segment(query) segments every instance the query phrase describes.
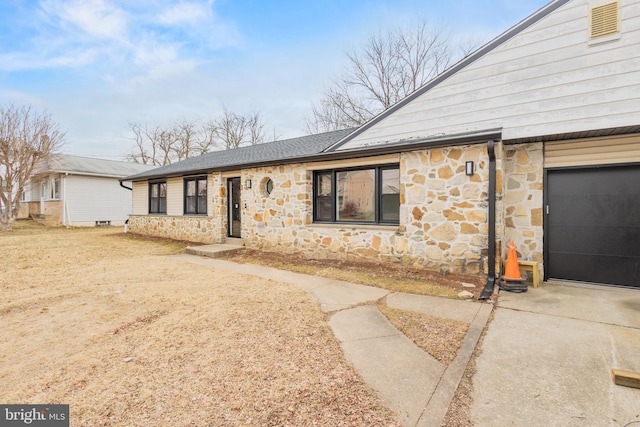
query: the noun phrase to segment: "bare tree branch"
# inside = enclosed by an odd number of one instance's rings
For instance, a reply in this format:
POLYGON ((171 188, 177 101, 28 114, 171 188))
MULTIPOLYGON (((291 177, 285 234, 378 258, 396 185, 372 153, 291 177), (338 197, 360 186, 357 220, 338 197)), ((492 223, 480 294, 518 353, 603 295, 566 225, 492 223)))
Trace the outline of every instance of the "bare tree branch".
POLYGON ((246 115, 240 115, 231 112, 225 107, 223 113, 220 117, 210 120, 205 127, 212 136, 215 145, 224 149, 233 149, 247 145, 255 145, 265 142, 264 123, 259 113, 254 113, 246 115))
MULTIPOLYGON (((238 115, 225 108, 221 116, 210 120, 203 125, 198 125, 196 121, 183 119, 177 121, 172 125, 167 127, 159 126, 153 128, 130 122, 128 126, 134 142, 131 153, 126 158, 137 163, 161 166, 209 152, 215 148, 222 149, 233 149, 241 146, 259 144, 265 142, 264 123, 260 114, 238 115)), ((274 129, 274 140, 276 135, 274 129)))
POLYGON ((314 133, 361 125, 377 114, 398 102, 445 70, 451 62, 452 56, 449 38, 441 28, 433 27, 424 21, 412 29, 401 29, 379 34, 368 39, 360 49, 346 53, 347 67, 339 78, 335 79, 318 103, 312 106, 311 118, 307 119, 307 131, 314 133))
POLYGON ((13 105, 5 107, 0 107, 0 203, 5 209, 0 212, 0 223, 3 230, 10 230, 19 208, 22 195, 35 168, 39 164, 47 161, 63 146, 65 133, 59 130, 49 114, 36 112, 29 106, 18 107, 13 105))

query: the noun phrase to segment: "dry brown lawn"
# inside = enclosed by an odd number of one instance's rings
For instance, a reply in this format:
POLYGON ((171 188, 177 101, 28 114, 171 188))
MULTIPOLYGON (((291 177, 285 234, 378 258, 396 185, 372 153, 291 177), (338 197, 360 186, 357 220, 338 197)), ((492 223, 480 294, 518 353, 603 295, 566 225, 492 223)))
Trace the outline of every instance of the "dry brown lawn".
POLYGON ((287 254, 246 249, 232 254, 226 258, 235 262, 261 265, 308 274, 383 288, 392 291, 451 298, 458 298, 458 294, 462 291, 469 291, 477 299, 481 293, 485 280, 480 276, 447 274, 443 275, 439 272, 421 267, 361 260, 310 259, 298 254, 287 254), (465 288, 462 283, 474 284, 475 288, 465 288))
POLYGON ((469 327, 469 323, 429 315, 424 313, 419 313, 392 308, 380 303, 377 307, 389 320, 393 325, 405 335, 413 340, 416 345, 420 347, 441 363, 447 366, 454 360, 461 346, 467 331, 469 327))
POLYGON ((17 222, 12 233, 0 233, 0 321, 3 329, 0 344, 0 403, 69 403, 72 426, 284 426, 361 426, 397 426, 392 415, 348 364, 315 301, 308 293, 294 286, 185 263, 163 256, 183 250, 183 245, 123 235, 119 229, 48 229, 25 222, 17 222))

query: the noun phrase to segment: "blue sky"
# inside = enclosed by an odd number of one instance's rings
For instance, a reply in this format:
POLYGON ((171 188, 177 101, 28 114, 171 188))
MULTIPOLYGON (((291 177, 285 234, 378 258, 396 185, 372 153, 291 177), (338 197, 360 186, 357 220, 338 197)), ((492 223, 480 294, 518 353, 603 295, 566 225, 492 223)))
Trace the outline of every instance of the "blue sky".
POLYGON ((182 119, 205 120, 220 114, 224 106, 237 113, 261 112, 268 132, 286 138, 305 135, 305 118, 309 116, 312 105, 345 64, 345 52, 358 47, 365 40, 379 31, 406 26, 426 18, 433 26, 443 26, 458 40, 475 39, 488 41, 546 4, 547 0, 439 0, 334 0, 298 1, 190 0, 1 0, 0 5, 0 103, 26 104, 50 113, 67 135, 63 153, 123 160, 132 147, 127 122, 134 122, 154 126, 182 119))

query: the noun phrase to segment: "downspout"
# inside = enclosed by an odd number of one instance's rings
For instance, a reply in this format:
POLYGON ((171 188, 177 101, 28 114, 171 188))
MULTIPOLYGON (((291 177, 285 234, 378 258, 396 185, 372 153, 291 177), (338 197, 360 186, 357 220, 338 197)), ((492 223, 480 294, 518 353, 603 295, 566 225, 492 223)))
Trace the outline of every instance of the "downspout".
MULTIPOLYGON (((132 188, 125 185, 124 185, 122 181, 120 179, 119 184, 120 186, 125 189, 132 191, 132 188)), ((124 228, 124 233, 127 233, 128 231, 128 225, 129 221, 128 217, 125 221, 124 228)))
POLYGON ((489 159, 489 201, 488 224, 489 228, 488 233, 488 275, 487 282, 478 300, 486 300, 490 298, 494 291, 494 287, 496 279, 495 266, 495 216, 496 194, 496 167, 495 144, 493 140, 487 141, 487 147, 489 159))

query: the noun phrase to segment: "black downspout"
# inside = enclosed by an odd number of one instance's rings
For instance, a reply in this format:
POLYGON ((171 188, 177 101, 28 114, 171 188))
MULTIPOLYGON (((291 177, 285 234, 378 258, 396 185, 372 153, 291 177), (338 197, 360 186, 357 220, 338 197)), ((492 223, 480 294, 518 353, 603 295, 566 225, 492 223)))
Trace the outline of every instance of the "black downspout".
POLYGON ((125 186, 122 181, 119 181, 120 186, 131 191, 132 191, 132 188, 125 186))
MULTIPOLYGON (((124 233, 127 233, 128 229, 129 218, 128 220, 128 217, 125 221, 124 229, 124 233)), ((129 186, 124 185, 122 181, 119 181, 119 183, 121 187, 129 190, 132 191, 132 188, 128 187, 129 186)))
POLYGON ((486 300, 490 298, 494 291, 494 287, 496 278, 495 267, 495 215, 496 193, 496 160, 493 140, 488 140, 487 145, 489 160, 489 201, 488 224, 488 275, 487 282, 478 300, 486 300))

